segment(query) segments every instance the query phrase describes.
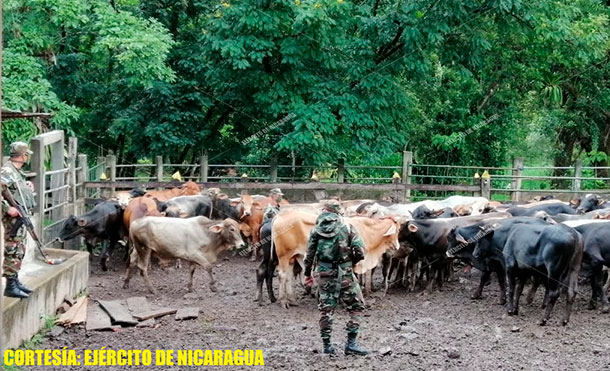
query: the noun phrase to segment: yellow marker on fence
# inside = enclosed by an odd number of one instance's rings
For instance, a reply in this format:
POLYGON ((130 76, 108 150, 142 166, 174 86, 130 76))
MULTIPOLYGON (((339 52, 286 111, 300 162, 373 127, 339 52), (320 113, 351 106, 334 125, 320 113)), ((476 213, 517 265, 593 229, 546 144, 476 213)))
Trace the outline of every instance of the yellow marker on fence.
POLYGON ((174 180, 181 181, 183 181, 182 177, 179 171, 176 171, 172 176, 171 178, 174 180))
POLYGON ((398 174, 399 173, 395 171, 393 174, 392 179, 397 180, 395 179, 399 179, 402 177, 398 174))
POLYGON ((480 177, 479 173, 477 171, 474 175, 475 180, 476 179, 479 179, 480 177))
POLYGON ((104 172, 102 172, 102 174, 100 176, 100 180, 107 180, 108 178, 104 172))
POLYGON ((482 179, 490 179, 490 175, 486 169, 481 176, 482 179))

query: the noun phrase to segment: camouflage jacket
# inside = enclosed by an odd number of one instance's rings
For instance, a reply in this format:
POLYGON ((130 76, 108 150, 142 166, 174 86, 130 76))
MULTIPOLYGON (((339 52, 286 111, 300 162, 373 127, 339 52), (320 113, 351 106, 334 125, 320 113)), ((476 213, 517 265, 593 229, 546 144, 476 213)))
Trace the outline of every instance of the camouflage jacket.
MULTIPOLYGON (((353 265, 364 259, 364 244, 357 232, 352 226, 344 222, 341 216, 335 213, 329 212, 324 212, 317 218, 315 226, 310 235, 308 243, 308 248, 305 263, 305 276, 310 276, 315 257, 319 262, 330 264, 343 264, 349 262, 353 265)), ((328 268, 322 267, 318 264, 317 272, 328 268)))
MULTIPOLYGON (((35 198, 33 193, 26 183, 24 171, 18 169, 9 161, 0 169, 1 182, 6 184, 14 198, 19 204, 23 206, 31 213, 36 205, 35 198)), ((2 204, 2 209, 3 215, 8 210, 9 206, 7 202, 3 199, 2 204)))

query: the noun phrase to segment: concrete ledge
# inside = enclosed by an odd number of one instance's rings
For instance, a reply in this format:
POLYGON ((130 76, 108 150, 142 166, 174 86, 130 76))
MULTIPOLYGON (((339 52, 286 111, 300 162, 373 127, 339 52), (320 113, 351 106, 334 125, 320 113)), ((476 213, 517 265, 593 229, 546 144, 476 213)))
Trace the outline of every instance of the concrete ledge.
POLYGON ((3 318, 1 340, 4 349, 17 347, 37 333, 44 325, 43 316, 51 316, 55 315, 56 310, 61 304, 65 296, 74 297, 80 292, 87 288, 89 275, 89 253, 81 251, 53 249, 44 249, 51 258, 63 258, 67 260, 60 265, 48 265, 36 259, 24 266, 20 275, 20 280, 27 286, 34 291, 27 299, 20 299, 4 297, 2 306, 3 318))

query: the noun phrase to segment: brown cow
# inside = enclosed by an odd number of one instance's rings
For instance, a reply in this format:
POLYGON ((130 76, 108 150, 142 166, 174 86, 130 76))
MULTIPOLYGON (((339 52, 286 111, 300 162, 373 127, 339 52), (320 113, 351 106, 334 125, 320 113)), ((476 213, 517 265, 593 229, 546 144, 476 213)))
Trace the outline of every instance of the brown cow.
POLYGON ((201 190, 200 186, 194 182, 189 181, 178 187, 170 189, 161 190, 157 191, 158 190, 147 191, 146 195, 157 198, 159 201, 167 201, 172 198, 179 196, 196 195, 200 194, 201 190))
MULTIPOLYGON (((306 253, 308 238, 317 218, 317 214, 296 210, 281 212, 276 218, 272 227, 272 241, 278 260, 279 279, 280 283, 279 292, 280 304, 286 308, 295 302, 292 282, 295 262, 298 262, 300 267, 304 267, 303 261, 306 253)), ((355 273, 363 274, 377 266, 384 252, 388 249, 396 249, 399 245, 398 240, 399 224, 392 218, 380 219, 373 219, 365 217, 344 218, 346 222, 354 226, 362 238, 365 245, 365 259, 357 264, 354 269, 355 273)))
POLYGON ((132 268, 136 267, 142 272, 146 285, 154 295, 155 291, 148 277, 148 268, 151 254, 153 251, 162 258, 179 258, 189 261, 191 266, 188 287, 188 292, 192 291, 194 273, 198 265, 207 270, 210 278, 210 288, 213 293, 217 291, 212 270, 213 266, 221 252, 232 248, 239 248, 243 243, 237 222, 231 219, 226 219, 222 221, 214 221, 202 216, 184 219, 176 218, 144 217, 134 221, 130 230, 130 240, 134 247, 123 287, 128 289, 130 279, 134 272, 132 268))
MULTIPOLYGON (((247 238, 249 243, 252 247, 252 254, 251 261, 256 261, 257 257, 258 249, 260 242, 260 230, 263 220, 265 207, 266 208, 272 201, 271 197, 256 195, 253 196, 243 195, 241 198, 244 204, 244 210, 250 210, 249 215, 245 215, 240 218, 240 228, 242 232, 247 238)), ((280 203, 281 208, 290 203, 283 199, 280 203)))

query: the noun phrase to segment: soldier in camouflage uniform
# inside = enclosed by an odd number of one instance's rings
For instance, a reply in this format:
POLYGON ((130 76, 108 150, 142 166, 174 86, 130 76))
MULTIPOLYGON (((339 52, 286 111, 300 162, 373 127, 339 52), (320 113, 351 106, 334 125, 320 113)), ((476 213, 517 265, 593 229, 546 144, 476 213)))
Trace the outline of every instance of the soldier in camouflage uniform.
MULTIPOLYGON (((4 295, 9 297, 26 298, 32 291, 23 285, 19 280, 18 275, 25 252, 25 248, 27 233, 25 227, 20 223, 19 214, 16 208, 10 206, 4 199, 2 205, 2 220, 4 228, 4 241, 5 247, 4 252, 3 275, 7 280, 4 295)), ((15 142, 10 145, 10 158, 2 167, 0 173, 3 186, 7 187, 17 202, 28 210, 32 209, 35 205, 32 183, 26 181, 22 168, 32 153, 25 142, 15 142)))
POLYGON ((283 194, 279 188, 272 188, 270 192, 269 196, 272 200, 270 204, 268 204, 263 213, 263 224, 268 220, 273 218, 278 214, 280 210, 280 206, 279 202, 281 201, 283 194))
POLYGON ((310 235, 305 263, 305 269, 306 285, 311 286, 313 282, 311 272, 315 257, 317 260, 317 271, 319 275, 318 291, 319 289, 320 331, 324 346, 324 353, 335 354, 335 350, 331 342, 333 315, 337 302, 341 300, 349 313, 350 319, 347 324, 348 339, 345 349, 345 354, 365 355, 369 352, 357 346, 356 340, 360 324, 360 316, 363 306, 361 289, 353 273, 353 266, 364 258, 364 244, 357 232, 352 226, 344 222, 340 214, 340 202, 331 199, 324 207, 324 212, 317 218, 315 226, 310 235))

